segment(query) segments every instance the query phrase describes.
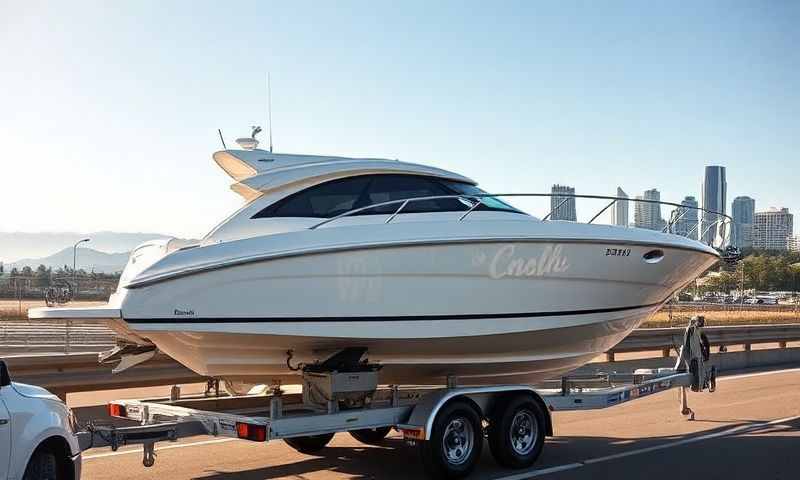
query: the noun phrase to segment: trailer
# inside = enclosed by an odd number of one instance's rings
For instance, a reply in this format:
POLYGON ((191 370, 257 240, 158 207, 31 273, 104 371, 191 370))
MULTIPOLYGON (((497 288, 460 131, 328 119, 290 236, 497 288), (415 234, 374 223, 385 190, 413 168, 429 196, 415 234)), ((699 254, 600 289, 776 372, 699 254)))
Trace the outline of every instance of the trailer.
POLYGON ((143 445, 143 463, 147 468, 155 463, 155 444, 201 434, 260 442, 281 440, 302 453, 313 453, 325 447, 337 432, 347 432, 364 444, 378 444, 393 428, 401 432, 406 442, 419 448, 426 473, 433 478, 461 478, 469 474, 475 466, 486 438, 493 457, 500 465, 515 469, 531 467, 541 453, 547 436, 553 436, 551 412, 608 408, 674 388, 680 389, 680 412, 691 420, 695 416, 687 404, 686 389, 715 391, 716 370, 708 361, 708 343, 702 331, 703 320, 694 318, 686 330, 675 367, 670 369, 638 370, 631 374, 604 374, 595 376, 567 377, 538 388, 526 385, 458 386, 458 378, 448 377, 446 387, 378 386, 379 367, 358 360, 364 352, 358 349, 342 351, 324 362, 303 368, 301 393, 287 393, 278 385, 273 386, 268 395, 224 396, 201 398, 173 398, 161 401, 119 400, 108 403, 108 415, 137 422, 131 426, 121 427, 91 423, 78 434, 81 450, 109 445, 113 451, 124 445, 143 445))

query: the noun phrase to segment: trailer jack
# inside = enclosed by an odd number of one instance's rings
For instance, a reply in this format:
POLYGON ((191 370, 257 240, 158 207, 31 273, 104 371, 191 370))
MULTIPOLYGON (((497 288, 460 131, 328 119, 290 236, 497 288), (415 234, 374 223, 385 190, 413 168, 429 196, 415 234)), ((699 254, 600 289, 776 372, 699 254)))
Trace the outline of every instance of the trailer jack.
MULTIPOLYGON (((703 330, 705 320, 703 316, 692 317, 684 335, 684 341, 681 347, 675 367, 675 371, 688 371, 692 375, 691 390, 696 392, 707 390, 712 394, 716 389, 716 367, 710 364, 710 343, 703 330)), ((688 405, 686 387, 681 385, 679 392, 681 414, 687 417, 690 422, 696 418, 693 411, 688 405)))
POLYGON ((156 458, 155 449, 155 442, 148 442, 143 444, 143 458, 142 462, 144 467, 152 467, 155 463, 155 456, 156 458))

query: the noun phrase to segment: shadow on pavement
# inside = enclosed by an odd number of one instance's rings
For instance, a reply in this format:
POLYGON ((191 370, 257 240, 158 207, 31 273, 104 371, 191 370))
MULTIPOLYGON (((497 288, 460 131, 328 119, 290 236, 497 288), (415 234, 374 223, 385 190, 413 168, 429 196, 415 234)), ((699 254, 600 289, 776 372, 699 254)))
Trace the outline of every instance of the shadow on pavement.
MULTIPOLYGON (((755 420, 743 420, 692 434, 633 439, 608 437, 555 437, 548 439, 542 456, 530 472, 556 466, 570 464, 686 440, 743 426, 747 429, 734 435, 707 439, 597 463, 590 462, 578 468, 546 476, 549 478, 632 478, 667 479, 682 478, 681 472, 703 473, 711 478, 721 478, 720 472, 729 472, 729 478, 791 478, 800 468, 799 444, 800 420, 765 427, 755 420)), ((407 446, 400 438, 389 438, 382 446, 344 447, 334 446, 323 449, 318 455, 305 457, 297 462, 242 471, 212 471, 195 479, 211 480, 303 478, 311 472, 327 471, 340 473, 356 479, 403 479, 424 477, 417 449, 407 446)), ((488 445, 484 445, 483 454, 478 467, 470 479, 491 479, 524 472, 499 468, 490 456, 488 445)))
POLYGON ((392 478, 403 479, 424 477, 417 449, 406 446, 403 440, 398 438, 388 438, 379 446, 347 447, 329 446, 320 451, 318 455, 308 455, 301 461, 285 465, 269 466, 252 470, 229 472, 210 472, 205 476, 195 478, 206 480, 212 480, 294 478, 304 478, 309 472, 320 471, 327 471, 343 473, 354 479, 377 479, 392 478))

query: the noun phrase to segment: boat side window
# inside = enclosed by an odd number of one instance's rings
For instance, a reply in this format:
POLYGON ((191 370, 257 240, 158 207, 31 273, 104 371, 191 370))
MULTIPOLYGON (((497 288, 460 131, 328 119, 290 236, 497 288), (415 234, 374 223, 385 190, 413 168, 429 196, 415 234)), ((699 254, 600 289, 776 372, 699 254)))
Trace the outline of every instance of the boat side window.
MULTIPOLYGON (((437 181, 423 176, 407 175, 375 175, 368 188, 365 203, 359 207, 380 203, 418 197, 453 195, 437 181)), ((403 208, 402 213, 420 213, 427 212, 462 211, 469 207, 457 199, 433 199, 410 202, 403 208)), ((367 214, 392 214, 403 204, 399 202, 376 208, 363 212, 367 214)))
MULTIPOLYGON (((402 205, 400 201, 408 198, 486 193, 473 185, 417 175, 395 174, 382 174, 358 176, 335 180, 311 187, 291 195, 259 211, 251 218, 290 217, 330 218, 358 208, 385 202, 398 201, 389 205, 364 210, 354 215, 392 214, 402 205)), ((465 211, 471 206, 467 199, 450 198, 410 201, 400 213, 412 213, 465 211)), ((483 203, 477 210, 498 210, 522 213, 505 203, 493 197, 484 197, 483 203)))
POLYGON ((287 197, 269 206, 255 214, 252 218, 287 217, 312 217, 323 218, 335 216, 356 208, 356 204, 361 197, 370 181, 368 176, 358 176, 327 182, 301 191, 287 197))

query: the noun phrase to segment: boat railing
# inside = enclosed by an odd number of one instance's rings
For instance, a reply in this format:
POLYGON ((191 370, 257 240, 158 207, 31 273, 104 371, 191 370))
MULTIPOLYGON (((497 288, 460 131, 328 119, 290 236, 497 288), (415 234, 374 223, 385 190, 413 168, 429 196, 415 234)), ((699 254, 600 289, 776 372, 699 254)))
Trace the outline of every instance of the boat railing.
POLYGON ((474 194, 457 194, 413 197, 381 202, 353 209, 324 220, 308 228, 315 229, 343 218, 357 215, 363 212, 383 207, 395 205, 399 206, 385 219, 385 223, 390 223, 412 203, 434 200, 449 199, 457 199, 463 201, 469 208, 461 213, 457 221, 463 221, 479 207, 487 204, 483 201, 487 198, 508 197, 555 197, 561 201, 543 217, 540 221, 549 221, 555 212, 570 200, 578 198, 584 199, 611 200, 605 206, 592 216, 590 220, 585 223, 591 224, 602 214, 618 202, 631 202, 669 206, 676 208, 670 213, 670 217, 661 231, 665 233, 678 234, 690 237, 696 232, 700 232, 699 238, 702 242, 707 234, 714 229, 714 234, 708 243, 710 246, 721 249, 728 245, 728 241, 733 219, 726 214, 706 209, 701 207, 651 199, 618 197, 613 196, 555 193, 478 193, 474 194), (675 225, 691 210, 701 212, 697 221, 691 229, 685 232, 674 232, 675 225))

